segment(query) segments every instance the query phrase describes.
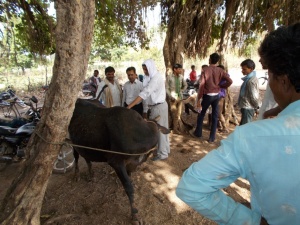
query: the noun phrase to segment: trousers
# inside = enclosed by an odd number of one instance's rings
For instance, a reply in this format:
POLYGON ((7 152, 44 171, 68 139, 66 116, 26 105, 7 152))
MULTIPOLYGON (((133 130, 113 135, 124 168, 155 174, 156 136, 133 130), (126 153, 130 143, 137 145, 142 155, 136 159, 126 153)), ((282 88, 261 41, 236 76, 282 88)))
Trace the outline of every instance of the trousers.
MULTIPOLYGON (((164 103, 153 106, 151 106, 150 110, 150 114, 149 118, 151 119, 155 119, 156 117, 160 116, 159 120, 157 121, 160 125, 165 127, 168 128, 168 106, 166 100, 164 103)), ((158 145, 157 154, 160 159, 163 159, 168 158, 169 152, 170 154, 170 149, 169 134, 162 134, 160 131, 159 134, 159 138, 158 145)))
POLYGON ((197 120, 197 124, 195 132, 194 131, 195 136, 200 137, 202 137, 202 130, 203 122, 206 112, 210 105, 211 105, 212 109, 212 123, 210 131, 209 141, 214 141, 215 139, 217 126, 218 118, 218 111, 219 95, 212 96, 208 95, 203 95, 202 101, 201 104, 202 108, 201 113, 198 114, 197 120))

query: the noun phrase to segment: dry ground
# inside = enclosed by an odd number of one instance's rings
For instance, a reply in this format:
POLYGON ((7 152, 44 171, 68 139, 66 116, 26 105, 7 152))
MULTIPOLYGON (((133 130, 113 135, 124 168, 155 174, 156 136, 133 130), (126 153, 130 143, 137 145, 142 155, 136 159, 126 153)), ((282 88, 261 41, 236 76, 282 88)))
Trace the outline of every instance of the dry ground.
MULTIPOLYGON (((54 174, 51 176, 44 200, 41 213, 41 218, 42 224, 90 225, 109 224, 107 225, 130 224, 130 209, 128 199, 120 182, 112 168, 105 163, 93 163, 95 175, 93 182, 89 182, 85 179, 87 170, 84 160, 81 159, 80 163, 81 175, 81 180, 76 183, 73 179, 73 171, 62 174, 54 174)), ((132 178, 135 189, 135 193, 136 205, 139 210, 139 215, 145 224, 152 225, 181 225, 196 224, 211 225, 217 224, 203 217, 178 199, 175 194, 175 189, 180 178, 184 170, 207 154, 211 150, 218 147, 222 139, 226 138, 227 134, 218 133, 216 142, 212 144, 204 143, 191 137, 187 134, 180 135, 170 134, 171 153, 167 161, 153 161, 149 160, 139 167, 138 171, 132 174, 132 178)), ((223 191, 233 197, 236 201, 243 202, 248 202, 250 197, 249 192, 249 184, 244 180, 240 179, 223 191)), ((20 168, 20 164, 12 164, 3 171, 0 172, 0 181, 1 185, 0 194, 1 201, 12 180, 19 172, 20 168)), ((204 127, 204 137, 207 138, 209 134, 207 127, 204 127)), ((192 115, 189 121, 195 121, 196 115, 192 115)), ((230 124, 230 133, 234 130, 235 126, 230 124)))

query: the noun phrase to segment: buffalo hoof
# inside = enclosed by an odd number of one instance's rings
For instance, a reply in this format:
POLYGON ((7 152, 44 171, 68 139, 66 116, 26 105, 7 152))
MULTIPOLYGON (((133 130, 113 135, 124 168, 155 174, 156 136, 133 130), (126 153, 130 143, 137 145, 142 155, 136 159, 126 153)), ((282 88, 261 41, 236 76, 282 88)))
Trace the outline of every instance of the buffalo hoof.
POLYGON ((142 225, 145 223, 143 221, 138 218, 138 214, 137 213, 133 213, 135 214, 132 214, 132 224, 135 225, 142 225))
POLYGON ((93 172, 89 172, 86 176, 86 180, 89 182, 94 182, 95 180, 94 173, 93 172))
POLYGON ((74 181, 76 182, 80 181, 80 177, 79 174, 75 174, 73 178, 74 181))

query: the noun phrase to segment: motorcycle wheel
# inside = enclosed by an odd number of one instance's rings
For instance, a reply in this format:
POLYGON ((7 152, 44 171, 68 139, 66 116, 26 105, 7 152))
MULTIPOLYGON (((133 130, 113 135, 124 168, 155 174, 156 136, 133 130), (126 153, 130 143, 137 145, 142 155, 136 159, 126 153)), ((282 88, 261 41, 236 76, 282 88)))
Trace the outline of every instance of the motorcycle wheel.
POLYGON ((53 173, 59 174, 63 174, 69 171, 74 167, 75 159, 73 155, 73 147, 71 146, 62 146, 62 147, 58 156, 54 163, 53 168, 53 173))
POLYGON ((12 155, 13 150, 6 142, 2 142, 0 145, 0 171, 6 170, 5 169, 6 167, 13 162, 13 153, 12 155))
POLYGON ((9 106, 0 106, 0 114, 1 114, 0 116, 4 118, 14 119, 17 118, 17 114, 14 108, 13 108, 9 106))

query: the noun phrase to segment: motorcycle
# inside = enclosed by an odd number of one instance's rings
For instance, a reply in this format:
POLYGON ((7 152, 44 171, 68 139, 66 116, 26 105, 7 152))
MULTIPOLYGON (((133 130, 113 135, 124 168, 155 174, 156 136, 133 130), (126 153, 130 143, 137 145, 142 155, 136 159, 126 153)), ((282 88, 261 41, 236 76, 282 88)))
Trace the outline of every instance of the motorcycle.
MULTIPOLYGON (((8 87, 7 91, 1 92, 0 95, 0 99, 4 99, 2 101, 8 100, 11 99, 15 99, 16 103, 21 107, 23 108, 27 106, 26 105, 24 101, 22 100, 17 96, 15 91, 9 86, 8 87)), ((9 104, 8 102, 7 104, 9 104)))
MULTIPOLYGON (((41 117, 42 112, 42 108, 37 106, 38 101, 36 97, 32 96, 29 100, 29 103, 25 102, 26 105, 30 107, 25 114, 24 118, 16 118, 10 121, 4 120, 0 120, 0 172, 4 169, 7 164, 14 162, 20 162, 25 156, 25 150, 29 140, 35 128, 41 117)), ((53 173, 65 173, 73 168, 74 162, 75 160, 73 156, 73 148, 69 147, 63 146, 56 160, 53 165, 53 173)))
POLYGON ((183 95, 183 99, 187 99, 188 98, 196 92, 197 92, 196 89, 194 82, 193 82, 188 79, 186 79, 186 81, 187 85, 188 85, 186 90, 182 92, 184 93, 182 93, 183 95))
POLYGON ((20 161, 21 159, 25 157, 25 149, 32 133, 33 133, 37 123, 40 119, 40 110, 37 106, 38 101, 34 95, 29 99, 29 103, 23 103, 27 105, 31 108, 26 112, 26 118, 16 118, 10 121, 4 120, 0 120, 0 162, 8 163, 16 161, 20 161))
POLYGON ((82 93, 84 97, 88 97, 90 96, 94 98, 95 97, 97 88, 93 85, 90 83, 85 82, 84 84, 83 82, 82 89, 82 93))

